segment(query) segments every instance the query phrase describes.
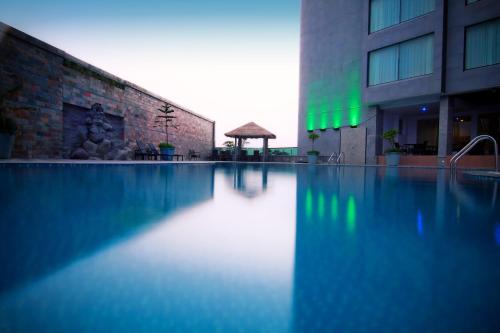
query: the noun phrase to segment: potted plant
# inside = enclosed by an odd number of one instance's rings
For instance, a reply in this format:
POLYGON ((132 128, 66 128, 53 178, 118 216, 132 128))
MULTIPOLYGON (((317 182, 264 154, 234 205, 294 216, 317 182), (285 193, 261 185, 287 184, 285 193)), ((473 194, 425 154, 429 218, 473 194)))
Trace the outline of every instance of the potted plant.
POLYGON ((314 144, 315 140, 319 138, 319 135, 313 132, 313 133, 308 134, 308 138, 310 139, 312 143, 312 147, 310 151, 307 152, 308 158, 308 163, 311 164, 316 164, 319 156, 320 152, 316 150, 314 150, 314 144))
POLYGON ((174 153, 175 155, 175 147, 171 144, 167 142, 161 142, 159 145, 160 151, 162 155, 162 159, 171 161, 173 158, 174 153))
POLYGON ((397 146, 395 140, 399 132, 395 129, 391 129, 383 133, 383 139, 387 141, 388 141, 391 147, 385 150, 385 157, 386 165, 389 166, 398 166, 400 162, 400 156, 401 152, 399 148, 397 146))
POLYGON ((171 114, 175 112, 172 104, 165 103, 163 107, 157 110, 161 113, 156 116, 155 123, 159 126, 165 128, 166 137, 166 141, 159 144, 160 152, 168 156, 163 156, 163 160, 172 160, 172 157, 175 153, 175 146, 169 143, 169 127, 176 128, 178 127, 171 123, 176 117, 171 114))

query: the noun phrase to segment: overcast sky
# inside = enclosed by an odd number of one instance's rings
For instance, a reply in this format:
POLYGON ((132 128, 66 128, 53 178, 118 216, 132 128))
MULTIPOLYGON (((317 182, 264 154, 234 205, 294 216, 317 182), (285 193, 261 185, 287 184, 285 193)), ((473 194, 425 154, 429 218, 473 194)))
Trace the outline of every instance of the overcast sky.
MULTIPOLYGON (((109 72, 143 87, 216 121, 216 144, 220 145, 226 138, 222 134, 250 121, 254 121, 276 134, 279 139, 269 142, 272 147, 297 145, 300 0, 144 0, 140 1, 120 0, 100 1, 96 0, 78 1, 56 0, 0 0, 0 20, 109 72)), ((261 144, 260 140, 251 142, 252 146, 261 144)))

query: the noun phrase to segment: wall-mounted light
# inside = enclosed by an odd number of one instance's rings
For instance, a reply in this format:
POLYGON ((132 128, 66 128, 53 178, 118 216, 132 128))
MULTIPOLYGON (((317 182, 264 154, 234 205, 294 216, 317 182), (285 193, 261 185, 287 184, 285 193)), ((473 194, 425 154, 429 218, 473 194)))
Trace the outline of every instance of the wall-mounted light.
POLYGON ((333 130, 335 131, 339 131, 340 129, 340 127, 334 127, 333 130))
POLYGON ((325 132, 326 130, 326 128, 321 128, 320 130, 321 132, 325 132))
POLYGON ((420 108, 420 112, 423 113, 427 113, 429 110, 427 106, 421 106, 420 108))
POLYGON ((356 128, 359 126, 357 125, 350 125, 350 128, 356 128))

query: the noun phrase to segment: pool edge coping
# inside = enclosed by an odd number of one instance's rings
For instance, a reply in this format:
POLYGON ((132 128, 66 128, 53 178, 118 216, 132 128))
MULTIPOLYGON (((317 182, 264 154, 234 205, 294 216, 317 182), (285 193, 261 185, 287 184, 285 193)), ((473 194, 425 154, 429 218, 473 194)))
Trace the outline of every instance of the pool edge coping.
MULTIPOLYGON (((4 160, 0 160, 0 165, 25 164, 58 164, 62 165, 66 164, 71 165, 159 165, 182 164, 197 164, 201 165, 228 164, 247 164, 270 165, 295 165, 319 167, 371 167, 384 168, 407 169, 438 169, 449 170, 449 167, 433 166, 418 166, 404 165, 392 166, 373 164, 332 164, 324 163, 311 165, 307 163, 279 162, 256 162, 234 161, 168 161, 146 160, 121 161, 111 160, 82 160, 60 159, 6 159, 4 160)), ((491 171, 488 169, 481 169, 459 168, 460 171, 491 171)))

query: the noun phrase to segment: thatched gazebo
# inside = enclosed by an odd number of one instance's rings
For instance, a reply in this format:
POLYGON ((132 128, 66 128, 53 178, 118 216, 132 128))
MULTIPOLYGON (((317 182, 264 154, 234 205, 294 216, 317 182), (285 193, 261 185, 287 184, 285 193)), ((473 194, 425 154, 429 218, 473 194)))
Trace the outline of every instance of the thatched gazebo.
POLYGON ((237 156, 239 156, 242 148, 242 144, 243 140, 248 139, 254 139, 259 138, 263 139, 263 162, 267 161, 268 155, 268 139, 276 139, 276 135, 272 133, 258 125, 253 122, 250 122, 229 132, 225 133, 225 136, 233 138, 238 141, 235 144, 236 147, 234 159, 236 160, 237 156))

